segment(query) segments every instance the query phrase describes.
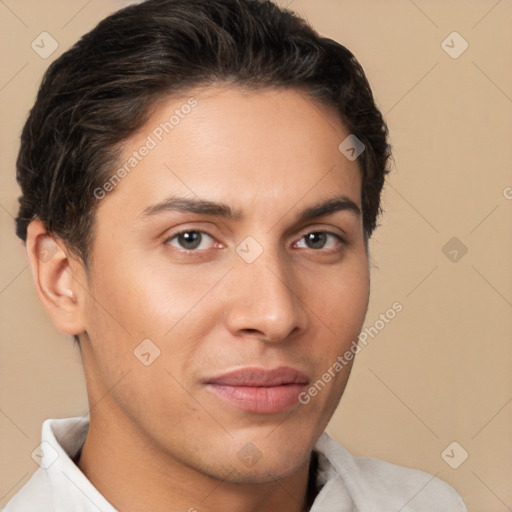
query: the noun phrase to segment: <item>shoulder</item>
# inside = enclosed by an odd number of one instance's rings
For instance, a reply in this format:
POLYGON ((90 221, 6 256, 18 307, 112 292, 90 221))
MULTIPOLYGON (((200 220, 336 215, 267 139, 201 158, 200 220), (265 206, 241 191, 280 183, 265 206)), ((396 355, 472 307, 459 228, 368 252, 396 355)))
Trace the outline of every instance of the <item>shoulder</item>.
POLYGON ((317 451, 325 456, 332 467, 331 471, 342 479, 355 504, 362 510, 400 510, 404 512, 429 512, 434 508, 438 512, 467 512, 467 508, 458 493, 450 485, 436 477, 422 471, 393 464, 379 459, 368 457, 356 457, 352 455, 341 445, 324 433, 315 447, 317 451))
POLYGON ((2 510, 2 512, 39 512, 42 510, 51 510, 52 503, 51 494, 51 488, 45 471, 40 468, 34 472, 30 478, 25 484, 13 497, 2 510))
POLYGON ((58 512, 68 510, 69 503, 73 503, 76 510, 92 510, 96 503, 102 504, 93 510, 113 510, 74 463, 72 458, 81 446, 86 436, 89 423, 87 417, 51 419, 43 421, 41 442, 39 449, 40 462, 39 467, 25 484, 10 500, 2 510, 4 512, 44 512, 49 511, 58 512))
POLYGON ((398 506, 403 512, 430 511, 435 504, 435 512, 467 512, 467 509, 458 493, 449 484, 434 476, 422 471, 393 464, 378 459, 367 457, 354 457, 354 464, 357 469, 357 474, 367 490, 372 490, 376 496, 384 496, 389 502, 389 506, 398 506))

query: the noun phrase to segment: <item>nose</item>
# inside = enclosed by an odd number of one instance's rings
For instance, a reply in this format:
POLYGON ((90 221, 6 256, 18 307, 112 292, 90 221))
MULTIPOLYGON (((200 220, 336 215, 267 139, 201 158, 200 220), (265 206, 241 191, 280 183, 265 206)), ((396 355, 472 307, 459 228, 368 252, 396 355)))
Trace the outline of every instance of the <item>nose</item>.
POLYGON ((294 275, 293 269, 283 261, 277 250, 272 253, 267 249, 257 260, 251 263, 239 260, 231 272, 229 290, 226 290, 225 311, 225 321, 230 332, 237 336, 248 335, 266 342, 275 342, 282 341, 305 330, 308 324, 307 312, 300 298, 301 289, 299 281, 294 275))

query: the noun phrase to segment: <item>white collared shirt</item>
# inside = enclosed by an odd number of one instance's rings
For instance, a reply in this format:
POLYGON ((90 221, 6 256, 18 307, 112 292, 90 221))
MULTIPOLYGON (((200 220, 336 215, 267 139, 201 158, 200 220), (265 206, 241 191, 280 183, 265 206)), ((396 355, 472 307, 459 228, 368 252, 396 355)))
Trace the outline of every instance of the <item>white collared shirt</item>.
MULTIPOLYGON (((318 457, 317 485, 322 487, 314 502, 310 512, 467 512, 467 508, 455 490, 446 483, 424 472, 395 465, 373 458, 355 457, 324 432, 315 446, 318 457)), ((4 508, 2 512, 116 512, 115 508, 106 500, 74 463, 73 459, 84 443, 89 425, 89 417, 49 419, 42 424, 41 466, 4 508)))

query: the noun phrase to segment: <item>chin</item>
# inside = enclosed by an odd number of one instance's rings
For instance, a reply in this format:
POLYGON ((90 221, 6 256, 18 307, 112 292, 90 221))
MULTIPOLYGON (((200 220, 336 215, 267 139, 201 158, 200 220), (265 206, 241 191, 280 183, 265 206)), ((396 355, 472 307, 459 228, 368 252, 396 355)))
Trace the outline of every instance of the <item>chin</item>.
POLYGON ((271 457, 266 458, 263 454, 258 460, 252 461, 239 461, 231 466, 226 466, 222 471, 222 476, 218 474, 212 476, 226 482, 238 484, 270 484, 288 477, 295 473, 305 464, 309 464, 309 457, 310 453, 294 453, 292 457, 283 454, 280 458, 278 453, 274 452, 271 457))
POLYGON ((284 470, 270 466, 266 466, 258 469, 259 470, 254 469, 240 470, 238 468, 230 473, 222 480, 229 483, 245 485, 256 485, 271 484, 290 476, 299 469, 300 465, 284 470))

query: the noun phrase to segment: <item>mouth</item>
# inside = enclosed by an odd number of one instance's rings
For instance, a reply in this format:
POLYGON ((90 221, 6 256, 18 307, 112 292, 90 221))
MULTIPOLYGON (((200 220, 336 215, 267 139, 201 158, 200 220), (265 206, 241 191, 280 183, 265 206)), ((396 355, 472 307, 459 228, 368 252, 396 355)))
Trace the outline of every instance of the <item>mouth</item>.
POLYGON ((224 401, 238 408, 251 412, 263 414, 269 414, 281 412, 298 403, 298 396, 308 387, 309 379, 304 373, 290 367, 280 367, 269 370, 263 368, 249 367, 236 370, 214 377, 206 379, 205 383, 208 390, 224 401))

